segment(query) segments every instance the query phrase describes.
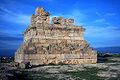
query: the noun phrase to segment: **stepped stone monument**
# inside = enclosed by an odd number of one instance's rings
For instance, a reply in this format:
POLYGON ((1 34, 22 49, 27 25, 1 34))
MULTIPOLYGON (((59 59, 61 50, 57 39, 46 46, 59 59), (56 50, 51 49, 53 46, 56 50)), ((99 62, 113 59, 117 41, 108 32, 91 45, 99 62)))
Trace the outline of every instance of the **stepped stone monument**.
POLYGON ((89 45, 84 39, 84 33, 85 29, 81 26, 78 26, 74 25, 74 19, 66 19, 62 17, 53 17, 50 23, 50 14, 49 12, 45 12, 44 8, 40 7, 39 6, 36 10, 36 13, 31 16, 31 22, 27 29, 25 31, 23 35, 24 36, 24 40, 23 43, 17 51, 16 50, 15 57, 15 62, 19 63, 28 62, 32 65, 51 64, 51 63, 54 64, 77 64, 92 63, 96 63, 97 61, 97 55, 96 53, 89 45))

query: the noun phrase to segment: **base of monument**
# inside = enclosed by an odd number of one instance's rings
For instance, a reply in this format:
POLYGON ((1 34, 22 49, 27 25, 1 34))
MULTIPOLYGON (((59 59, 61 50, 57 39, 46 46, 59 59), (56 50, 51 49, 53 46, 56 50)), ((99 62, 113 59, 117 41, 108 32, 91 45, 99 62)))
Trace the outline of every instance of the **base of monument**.
POLYGON ((85 64, 90 63, 88 64, 92 63, 96 63, 97 61, 96 55, 97 56, 96 54, 90 54, 92 55, 86 54, 81 54, 83 55, 79 54, 16 54, 15 57, 15 62, 21 63, 24 62, 28 62, 32 65, 36 65, 51 64, 85 64))

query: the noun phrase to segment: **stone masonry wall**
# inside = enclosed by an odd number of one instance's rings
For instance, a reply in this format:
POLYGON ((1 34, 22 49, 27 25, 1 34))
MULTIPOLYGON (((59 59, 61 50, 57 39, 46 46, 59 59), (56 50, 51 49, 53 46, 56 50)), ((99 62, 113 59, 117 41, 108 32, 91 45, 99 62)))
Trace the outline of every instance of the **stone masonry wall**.
POLYGON ((22 56, 16 58, 16 61, 20 63, 23 61, 28 61, 28 59, 31 64, 32 65, 49 64, 76 64, 91 63, 96 63, 97 60, 96 55, 96 54, 89 55, 87 54, 48 54, 50 55, 44 54, 19 54, 16 56, 22 56), (21 57, 23 56, 25 57, 21 57))
POLYGON ((62 17, 56 17, 52 18, 52 22, 50 24, 50 16, 49 12, 45 12, 44 8, 40 7, 39 6, 36 10, 36 14, 33 14, 31 17, 31 23, 25 31, 23 35, 24 36, 24 40, 23 43, 17 51, 16 50, 15 57, 15 62, 22 63, 26 62, 30 62, 31 65, 50 64, 75 64, 92 63, 96 63, 97 61, 97 55, 96 53, 84 39, 84 33, 85 29, 81 26, 78 26, 74 25, 74 19, 66 19, 62 17))

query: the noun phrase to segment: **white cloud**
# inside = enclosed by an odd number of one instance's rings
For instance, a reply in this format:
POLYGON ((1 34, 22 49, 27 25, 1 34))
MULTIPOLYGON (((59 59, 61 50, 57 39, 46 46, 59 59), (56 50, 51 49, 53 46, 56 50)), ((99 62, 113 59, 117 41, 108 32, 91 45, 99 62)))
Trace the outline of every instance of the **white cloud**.
POLYGON ((113 13, 115 12, 111 13, 113 12, 109 13, 111 12, 105 13, 96 12, 96 15, 100 16, 98 17, 109 16, 113 16, 117 15, 117 13, 113 13))
POLYGON ((116 37, 120 37, 119 33, 120 31, 118 28, 119 27, 109 26, 105 27, 99 26, 100 27, 96 26, 86 26, 86 35, 88 35, 92 37, 100 37, 105 38, 103 37, 107 38, 110 37, 108 38, 113 37, 113 38, 116 37))
POLYGON ((101 23, 106 21, 105 18, 100 18, 102 19, 97 19, 93 22, 96 23, 101 23))
POLYGON ((76 9, 72 10, 71 11, 69 14, 70 15, 66 15, 69 17, 75 19, 75 24, 79 25, 83 25, 83 23, 81 23, 84 19, 85 21, 86 15, 81 12, 80 10, 76 9))
POLYGON ((96 12, 97 17, 98 16, 100 16, 102 15, 98 12, 96 12))
POLYGON ((105 26, 104 25, 108 26, 112 25, 104 18, 101 18, 97 19, 92 22, 94 24, 101 25, 105 26))
POLYGON ((102 47, 106 46, 104 47, 109 46, 115 46, 119 45, 120 34, 119 36, 120 28, 119 27, 111 26, 104 27, 100 26, 85 26, 86 29, 85 34, 85 40, 87 40, 90 44, 91 46, 96 47, 102 47))
POLYGON ((60 13, 53 15, 50 16, 53 17, 55 16, 57 17, 61 16, 67 18, 71 18, 75 20, 75 24, 78 25, 83 25, 82 21, 84 21, 86 17, 86 15, 82 13, 79 9, 74 9, 72 10, 66 14, 58 14, 60 13), (56 16, 56 15, 57 15, 58 16, 56 16))
POLYGON ((114 13, 107 13, 104 15, 109 16, 114 16, 118 14, 114 13))
POLYGON ((29 24, 30 20, 30 15, 19 13, 11 12, 13 11, 6 9, 8 8, 0 7, 1 10, 4 11, 4 14, 0 14, 1 19, 5 20, 3 21, 8 21, 8 22, 20 24, 25 25, 29 24))
MULTIPOLYGON (((29 15, 19 14, 14 16, 9 16, 9 20, 8 18, 7 21, 20 24, 26 25, 29 24, 30 20, 30 16, 29 15)), ((7 17, 6 15, 5 17, 7 17)))

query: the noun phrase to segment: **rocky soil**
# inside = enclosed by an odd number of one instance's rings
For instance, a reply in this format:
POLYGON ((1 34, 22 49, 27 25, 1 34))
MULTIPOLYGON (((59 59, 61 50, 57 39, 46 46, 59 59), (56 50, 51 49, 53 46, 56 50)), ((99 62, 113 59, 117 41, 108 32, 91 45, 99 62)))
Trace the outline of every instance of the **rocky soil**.
POLYGON ((11 66, 11 64, 0 64, 0 80, 120 80, 120 63, 118 62, 114 63, 105 63, 89 64, 73 65, 53 65, 39 66, 28 69, 19 69, 15 67, 11 66))

